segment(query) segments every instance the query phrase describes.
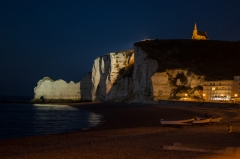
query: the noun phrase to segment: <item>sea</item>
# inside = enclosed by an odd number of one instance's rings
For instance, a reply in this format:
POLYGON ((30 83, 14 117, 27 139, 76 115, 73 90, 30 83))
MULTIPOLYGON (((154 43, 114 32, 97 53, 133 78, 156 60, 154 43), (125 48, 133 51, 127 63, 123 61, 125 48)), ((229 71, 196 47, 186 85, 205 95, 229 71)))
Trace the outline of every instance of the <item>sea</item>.
POLYGON ((0 103, 0 140, 25 137, 34 136, 46 135, 51 134, 56 134, 83 130, 91 128, 101 124, 102 116, 98 114, 82 110, 66 105, 41 104, 35 104, 13 103, 0 103))

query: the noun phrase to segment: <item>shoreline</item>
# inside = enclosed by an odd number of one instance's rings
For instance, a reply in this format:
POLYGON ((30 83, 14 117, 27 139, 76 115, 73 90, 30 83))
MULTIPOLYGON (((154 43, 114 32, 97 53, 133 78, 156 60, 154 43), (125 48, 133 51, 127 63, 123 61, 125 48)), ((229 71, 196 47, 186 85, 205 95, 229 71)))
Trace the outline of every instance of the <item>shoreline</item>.
POLYGON ((195 148, 214 149, 222 149, 226 147, 236 147, 240 145, 240 109, 235 106, 228 106, 230 105, 221 106, 214 104, 213 106, 205 105, 200 105, 189 103, 182 104, 178 103, 171 103, 166 106, 159 104, 141 104, 135 103, 131 104, 104 102, 102 103, 68 103, 67 105, 80 109, 103 115, 105 122, 95 127, 85 130, 81 130, 74 132, 50 135, 23 138, 4 140, 0 141, 0 158, 210 158, 218 156, 226 158, 226 155, 222 155, 206 152, 175 151, 167 150, 163 150, 163 146, 169 146, 175 143, 180 143, 185 146, 189 146, 195 148), (203 116, 206 112, 213 117, 218 117, 222 116, 223 120, 218 124, 211 124, 203 126, 187 126, 182 128, 164 127, 160 125, 160 119, 182 119, 191 118, 195 116, 203 116), (229 134, 227 125, 233 125, 233 133, 229 134))

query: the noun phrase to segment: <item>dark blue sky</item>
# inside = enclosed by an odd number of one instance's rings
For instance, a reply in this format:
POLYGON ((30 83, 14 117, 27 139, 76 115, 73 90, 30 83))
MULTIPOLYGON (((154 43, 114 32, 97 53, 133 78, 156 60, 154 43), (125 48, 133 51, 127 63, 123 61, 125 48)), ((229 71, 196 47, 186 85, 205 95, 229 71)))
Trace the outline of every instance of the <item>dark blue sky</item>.
POLYGON ((112 52, 133 48, 133 43, 146 38, 171 39, 190 39, 194 23, 196 22, 199 30, 206 31, 211 40, 223 40, 236 41, 240 40, 240 0, 125 0, 118 1, 110 0, 89 0, 85 1, 73 0, 0 0, 0 7, 0 94, 5 95, 34 95, 33 90, 39 80, 46 76, 55 80, 60 79, 77 82, 81 80, 91 70, 94 58, 112 52))

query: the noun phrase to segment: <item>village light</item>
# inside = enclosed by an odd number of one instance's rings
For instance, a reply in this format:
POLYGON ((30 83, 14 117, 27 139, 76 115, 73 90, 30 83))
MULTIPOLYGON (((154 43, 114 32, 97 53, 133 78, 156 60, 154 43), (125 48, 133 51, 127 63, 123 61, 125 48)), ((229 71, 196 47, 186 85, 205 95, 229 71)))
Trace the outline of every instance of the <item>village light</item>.
MULTIPOLYGON (((238 94, 233 95, 236 97, 234 98, 237 98, 238 94)), ((234 103, 236 103, 236 99, 234 99, 234 103)))
POLYGON ((203 97, 205 97, 205 94, 203 94, 203 97))
POLYGON ((185 98, 182 98, 187 101, 188 100, 187 96, 189 95, 187 94, 185 94, 185 98))

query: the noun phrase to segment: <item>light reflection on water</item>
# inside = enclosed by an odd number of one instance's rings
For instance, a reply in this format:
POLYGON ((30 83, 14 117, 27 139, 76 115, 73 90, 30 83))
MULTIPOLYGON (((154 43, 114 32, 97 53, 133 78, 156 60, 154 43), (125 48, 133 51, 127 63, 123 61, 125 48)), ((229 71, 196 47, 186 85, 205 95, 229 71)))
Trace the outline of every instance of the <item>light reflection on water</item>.
POLYGON ((93 113, 80 110, 76 108, 65 105, 56 105, 36 104, 32 105, 28 104, 0 104, 0 139, 14 138, 18 137, 35 136, 40 135, 53 134, 67 132, 81 130, 85 128, 90 128, 98 125, 101 121, 101 115, 93 113))
POLYGON ((101 115, 93 113, 90 113, 88 119, 89 124, 90 122, 90 127, 94 127, 98 125, 99 122, 100 124, 101 120, 101 115))

